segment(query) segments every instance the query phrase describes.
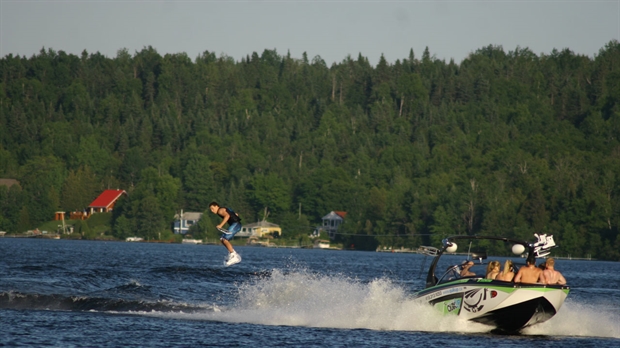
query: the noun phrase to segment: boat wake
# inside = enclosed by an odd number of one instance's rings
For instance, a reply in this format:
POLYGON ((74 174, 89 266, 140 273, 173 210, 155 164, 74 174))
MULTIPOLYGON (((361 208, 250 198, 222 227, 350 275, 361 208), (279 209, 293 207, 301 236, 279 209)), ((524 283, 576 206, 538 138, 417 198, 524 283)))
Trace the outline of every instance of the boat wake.
POLYGON ((620 338, 620 313, 613 309, 616 305, 589 304, 572 301, 569 298, 560 309, 560 311, 549 321, 530 327, 524 329, 522 334, 531 335, 574 336, 579 337, 597 337, 620 338))
MULTIPOLYGON (((280 326, 298 326, 328 328, 468 333, 489 333, 490 327, 469 321, 457 316, 444 316, 426 304, 414 299, 410 291, 400 284, 394 283, 387 278, 380 278, 370 281, 362 281, 344 276, 317 274, 301 269, 284 271, 276 269, 258 276, 248 278, 237 286, 232 304, 224 305, 209 303, 186 303, 152 294, 144 294, 150 289, 136 282, 86 296, 32 294, 12 291, 0 292, 0 309, 90 311, 149 316, 169 319, 198 320, 280 326)), ((596 337, 620 338, 620 317, 613 304, 591 304, 581 303, 569 298, 556 316, 546 322, 522 330, 523 335, 596 337)))
POLYGON ((156 312, 160 313, 173 312, 183 312, 187 313, 198 312, 202 312, 213 307, 204 305, 193 305, 175 302, 170 300, 156 300, 124 299, 104 297, 80 296, 71 296, 56 294, 33 294, 9 291, 0 293, 0 309, 31 310, 49 310, 82 311, 119 312, 156 312))
MULTIPOLYGON (((429 306, 413 299, 408 291, 387 279, 377 279, 366 283, 341 276, 317 275, 302 270, 288 273, 273 269, 269 277, 264 277, 238 287, 237 300, 232 306, 191 313, 142 313, 148 315, 187 320, 202 320, 284 326, 298 326, 355 329, 474 333, 489 333, 490 327, 465 320, 456 316, 445 316, 429 306)), ((619 319, 618 314, 602 309, 567 301, 556 316, 545 323, 523 330, 524 335, 601 337, 620 338, 620 333, 617 323, 619 319)))

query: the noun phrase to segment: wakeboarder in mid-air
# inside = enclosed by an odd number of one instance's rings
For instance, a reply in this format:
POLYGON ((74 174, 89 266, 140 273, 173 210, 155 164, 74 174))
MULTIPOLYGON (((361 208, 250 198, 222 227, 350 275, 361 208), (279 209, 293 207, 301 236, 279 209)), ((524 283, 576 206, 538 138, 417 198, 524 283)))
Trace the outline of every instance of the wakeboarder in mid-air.
POLYGON ((221 207, 216 201, 209 203, 209 208, 212 213, 216 214, 222 218, 222 222, 215 227, 222 233, 220 240, 224 246, 225 246, 229 253, 224 262, 227 267, 235 264, 241 262, 241 257, 233 248, 230 242, 236 233, 241 230, 241 223, 240 225, 241 218, 232 209, 225 207, 221 207), (224 229, 223 226, 228 222, 228 230, 224 229))

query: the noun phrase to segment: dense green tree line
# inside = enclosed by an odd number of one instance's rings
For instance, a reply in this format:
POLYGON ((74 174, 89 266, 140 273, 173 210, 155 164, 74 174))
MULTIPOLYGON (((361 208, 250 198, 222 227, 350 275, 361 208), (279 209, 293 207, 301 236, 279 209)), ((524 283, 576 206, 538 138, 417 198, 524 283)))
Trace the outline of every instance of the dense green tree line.
MULTIPOLYGON (((0 177, 18 179, 21 186, 0 186, 0 229, 18 233, 50 219, 57 210, 83 209, 103 188, 124 189, 130 194, 115 210, 110 233, 117 237, 132 235, 153 237, 169 228, 176 211, 205 211, 212 199, 234 208, 247 223, 263 218, 267 207, 270 221, 281 224, 285 235, 308 234, 331 209, 349 212, 338 239, 361 249, 373 249, 378 245, 414 247, 437 242, 451 234, 484 234, 532 239, 533 233, 552 233, 561 247, 560 254, 620 260, 620 43, 612 40, 593 58, 575 54, 568 49, 538 56, 525 47, 506 52, 498 46, 480 48, 458 64, 437 59, 426 49, 419 59, 411 50, 408 57, 390 64, 382 57, 375 68, 361 54, 328 67, 320 57, 296 59, 269 49, 238 61, 206 51, 192 61, 185 53, 160 55, 152 46, 132 55, 121 49, 114 59, 84 51, 80 57, 49 49, 29 58, 9 55, 0 59, 0 177)), ((212 231, 212 220, 205 220, 201 229, 212 231)))

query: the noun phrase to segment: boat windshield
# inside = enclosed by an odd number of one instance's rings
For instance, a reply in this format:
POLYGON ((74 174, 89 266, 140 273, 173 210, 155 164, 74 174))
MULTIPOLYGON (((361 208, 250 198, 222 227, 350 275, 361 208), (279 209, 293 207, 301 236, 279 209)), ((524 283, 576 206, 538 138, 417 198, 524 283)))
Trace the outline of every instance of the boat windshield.
POLYGON ((442 283, 442 282, 454 280, 460 278, 459 269, 459 265, 454 265, 456 266, 449 267, 447 271, 444 274, 439 280, 438 283, 442 283))
POLYGON ((448 268, 438 281, 438 283, 441 283, 454 280, 456 279, 463 278, 460 274, 462 268, 458 265, 454 265, 449 267, 448 268))

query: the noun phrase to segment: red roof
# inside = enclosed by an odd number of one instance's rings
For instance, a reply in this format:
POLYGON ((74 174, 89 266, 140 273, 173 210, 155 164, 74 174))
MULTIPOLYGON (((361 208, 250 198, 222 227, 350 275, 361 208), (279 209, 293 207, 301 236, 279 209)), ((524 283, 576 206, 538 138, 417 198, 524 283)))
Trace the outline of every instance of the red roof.
POLYGON ((347 213, 348 212, 340 211, 335 211, 333 212, 339 216, 344 219, 347 213))
POLYGON ((89 206, 89 208, 107 208, 115 202, 123 194, 127 195, 126 191, 122 190, 106 190, 98 196, 89 206))

